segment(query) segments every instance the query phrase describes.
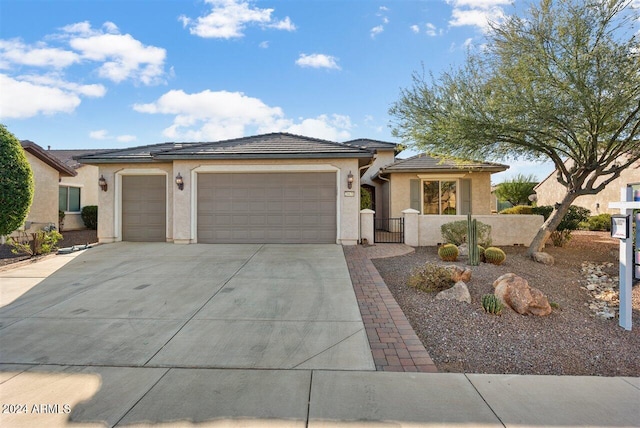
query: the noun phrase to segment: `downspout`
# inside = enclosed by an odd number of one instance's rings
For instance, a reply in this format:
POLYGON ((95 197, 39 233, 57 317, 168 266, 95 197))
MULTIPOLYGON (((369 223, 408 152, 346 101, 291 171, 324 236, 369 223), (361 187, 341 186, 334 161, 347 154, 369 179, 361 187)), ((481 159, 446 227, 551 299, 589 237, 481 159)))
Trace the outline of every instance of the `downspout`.
MULTIPOLYGON (((391 217, 391 191, 390 179, 386 178, 384 178, 381 174, 381 172, 378 173, 378 178, 388 183, 388 208, 389 212, 387 214, 388 217, 391 217)), ((382 168, 379 170, 382 171, 382 168)))
POLYGON ((358 230, 358 240, 361 244, 362 239, 361 236, 361 218, 360 214, 361 200, 361 184, 362 170, 366 168, 370 168, 375 161, 377 157, 377 153, 374 154, 370 163, 358 168, 358 189, 357 196, 358 218, 357 224, 358 230))

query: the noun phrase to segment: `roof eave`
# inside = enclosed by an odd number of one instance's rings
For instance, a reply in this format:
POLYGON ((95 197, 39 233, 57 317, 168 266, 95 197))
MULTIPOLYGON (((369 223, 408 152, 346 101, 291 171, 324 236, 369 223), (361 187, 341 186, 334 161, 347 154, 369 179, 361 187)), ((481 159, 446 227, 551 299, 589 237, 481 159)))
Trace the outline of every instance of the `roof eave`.
POLYGON ((156 155, 154 159, 165 160, 244 160, 249 159, 253 160, 260 159, 324 159, 347 158, 362 158, 367 159, 373 157, 373 153, 289 153, 259 154, 186 154, 182 155, 172 154, 164 154, 156 155))

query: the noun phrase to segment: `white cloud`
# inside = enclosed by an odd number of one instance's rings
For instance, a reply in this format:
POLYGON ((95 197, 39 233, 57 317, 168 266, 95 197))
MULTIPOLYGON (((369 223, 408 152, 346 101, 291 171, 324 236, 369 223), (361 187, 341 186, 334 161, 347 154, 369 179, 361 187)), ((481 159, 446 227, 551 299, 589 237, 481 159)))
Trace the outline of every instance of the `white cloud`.
POLYGON ((92 131, 88 134, 91 139, 104 140, 108 138, 108 131, 103 129, 101 130, 92 131))
POLYGON ((426 34, 429 36, 434 37, 440 35, 442 35, 442 29, 438 30, 436 26, 434 24, 430 23, 426 23, 425 25, 426 29, 426 34))
POLYGON ((205 38, 222 38, 227 39, 243 37, 246 26, 252 24, 267 28, 289 31, 294 31, 296 27, 288 16, 280 20, 272 18, 273 9, 262 9, 253 5, 251 0, 205 0, 212 8, 209 14, 194 19, 184 16, 178 17, 185 28, 189 27, 189 32, 194 35, 205 38))
POLYGON ((124 134, 126 135, 121 135, 116 137, 116 140, 119 142, 131 142, 137 140, 137 137, 133 135, 132 135, 124 134))
POLYGON ((0 98, 0 118, 25 118, 34 116, 40 114, 70 113, 75 110, 81 101, 78 95, 73 92, 54 87, 34 84, 27 81, 17 80, 4 74, 0 74, 0 86, 2 89, 2 95, 0 98))
POLYGON ((340 68, 337 63, 338 59, 334 56, 314 53, 315 54, 301 54, 299 58, 295 62, 298 66, 303 67, 320 68, 324 68, 340 70, 340 68))
POLYGON ((447 2, 453 6, 452 15, 448 25, 455 27, 458 26, 476 26, 485 32, 488 28, 490 22, 499 21, 505 16, 503 7, 511 4, 511 0, 447 0, 447 2))
POLYGON ((40 67, 50 67, 58 69, 64 68, 80 61, 80 57, 77 53, 58 48, 48 47, 45 43, 40 43, 34 46, 28 45, 16 39, 10 40, 0 40, 0 68, 7 69, 11 67, 11 64, 40 67))
POLYGON ((375 37, 380 34, 384 31, 384 27, 383 25, 379 25, 375 27, 374 27, 370 30, 370 34, 371 38, 375 38, 375 37))
POLYGON ((145 45, 128 34, 95 33, 90 35, 72 36, 69 41, 69 45, 78 52, 85 59, 102 63, 97 72, 102 77, 117 83, 130 79, 148 85, 162 83, 164 76, 164 63, 166 56, 166 49, 145 45))
POLYGON ((102 84, 94 84, 84 85, 66 81, 56 73, 50 73, 43 75, 34 75, 36 74, 18 76, 17 79, 35 84, 35 85, 59 88, 70 92, 89 97, 100 98, 106 94, 107 90, 102 84))
POLYGON ((259 44, 259 47, 265 49, 269 48, 269 41, 264 41, 259 44))
POLYGON ((114 137, 110 135, 108 131, 104 129, 100 129, 102 130, 91 131, 88 136, 93 139, 100 140, 112 140, 114 139, 119 142, 131 142, 137 140, 137 137, 133 135, 127 135, 127 134, 114 137))
POLYGON ((322 115, 315 118, 299 118, 297 122, 286 118, 281 108, 269 106, 259 99, 248 96, 240 92, 214 91, 207 90, 197 93, 188 94, 181 90, 171 90, 152 103, 134 105, 134 110, 143 113, 173 115, 173 123, 162 131, 165 138, 180 141, 214 141, 224 139, 241 137, 249 134, 273 132, 289 132, 333 140, 348 138, 351 125, 349 117, 340 115, 322 115))

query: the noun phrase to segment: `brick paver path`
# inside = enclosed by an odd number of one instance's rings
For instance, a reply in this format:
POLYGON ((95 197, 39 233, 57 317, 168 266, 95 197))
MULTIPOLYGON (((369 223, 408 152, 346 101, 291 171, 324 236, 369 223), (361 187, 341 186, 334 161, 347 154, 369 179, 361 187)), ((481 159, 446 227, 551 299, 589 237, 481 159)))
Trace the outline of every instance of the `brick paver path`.
POLYGON ((350 274, 376 367, 377 371, 432 372, 438 372, 435 365, 377 270, 371 261, 369 256, 383 257, 386 251, 387 256, 401 255, 411 251, 405 246, 396 246, 385 249, 383 244, 376 246, 375 251, 370 251, 375 247, 348 246, 343 247, 350 274))

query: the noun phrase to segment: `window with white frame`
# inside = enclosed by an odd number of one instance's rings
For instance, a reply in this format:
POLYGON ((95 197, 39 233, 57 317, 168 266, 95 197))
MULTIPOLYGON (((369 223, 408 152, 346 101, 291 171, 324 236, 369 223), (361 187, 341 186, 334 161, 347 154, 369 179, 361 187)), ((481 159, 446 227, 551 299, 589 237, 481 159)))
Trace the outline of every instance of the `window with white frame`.
POLYGON ((456 215, 458 211, 457 206, 457 193, 458 184, 457 180, 422 180, 422 215, 456 215))
POLYGON ((80 195, 81 191, 80 187, 64 186, 59 186, 59 210, 66 212, 81 212, 80 199, 80 195))

